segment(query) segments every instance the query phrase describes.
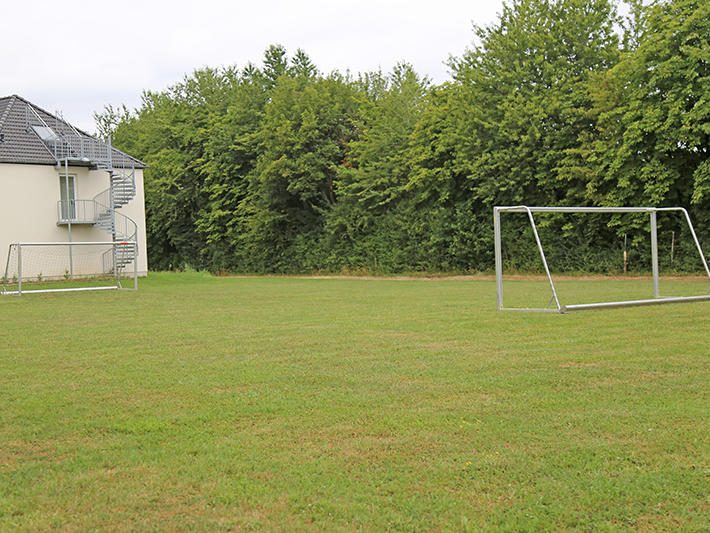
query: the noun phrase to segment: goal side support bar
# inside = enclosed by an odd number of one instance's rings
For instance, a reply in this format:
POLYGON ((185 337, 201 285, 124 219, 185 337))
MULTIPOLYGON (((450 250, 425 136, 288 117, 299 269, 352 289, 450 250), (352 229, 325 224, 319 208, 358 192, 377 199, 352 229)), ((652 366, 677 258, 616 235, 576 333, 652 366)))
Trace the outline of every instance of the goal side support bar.
POLYGON ((601 309, 606 309, 637 306, 643 306, 687 302, 710 301, 710 295, 700 295, 698 296, 672 297, 661 297, 654 299, 596 303, 567 305, 562 308, 560 312, 563 313, 588 310, 601 309))
POLYGON ((710 280, 710 270, 686 208, 676 207, 655 208, 651 207, 545 207, 520 205, 518 206, 494 206, 494 234, 497 304, 499 310, 546 312, 564 313, 575 311, 661 304, 710 300, 710 295, 679 297, 660 297, 659 282, 657 223, 657 212, 681 211, 684 215, 707 275, 710 280), (648 213, 650 217, 652 275, 653 279, 654 299, 594 303, 586 304, 560 305, 554 283, 546 259, 533 216, 533 212, 562 213, 648 213), (505 212, 512 213, 527 213, 552 292, 550 303, 555 302, 557 309, 545 308, 506 308, 503 304, 503 276, 500 214, 505 212))

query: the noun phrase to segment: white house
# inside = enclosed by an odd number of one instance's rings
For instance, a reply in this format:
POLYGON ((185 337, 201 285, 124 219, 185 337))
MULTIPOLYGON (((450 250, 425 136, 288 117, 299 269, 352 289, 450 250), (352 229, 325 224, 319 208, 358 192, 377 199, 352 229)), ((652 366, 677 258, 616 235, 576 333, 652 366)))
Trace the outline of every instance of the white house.
MULTIPOLYGON (((116 268, 137 271, 139 275, 147 275, 147 265, 143 171, 144 163, 77 129, 62 119, 17 96, 0 97, 0 237, 0 276, 4 275, 10 243, 27 242, 121 242, 138 244, 128 246, 117 256, 115 250, 112 258, 103 258, 102 270, 109 272, 116 268)), ((39 276, 57 278, 66 273, 66 267, 53 265, 50 259, 40 259, 35 263, 26 262, 22 271, 22 278, 39 276)), ((94 274, 97 267, 83 265, 80 260, 82 253, 79 246, 72 246, 75 255, 72 275, 94 274)))

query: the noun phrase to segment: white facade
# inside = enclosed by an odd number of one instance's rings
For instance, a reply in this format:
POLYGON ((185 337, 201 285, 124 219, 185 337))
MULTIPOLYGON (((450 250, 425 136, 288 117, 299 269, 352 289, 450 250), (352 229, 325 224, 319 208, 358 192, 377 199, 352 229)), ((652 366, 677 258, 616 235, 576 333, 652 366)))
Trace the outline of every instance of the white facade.
MULTIPOLYGON (((59 202, 61 198, 60 180, 67 170, 52 165, 0 163, 0 253, 2 264, 0 270, 4 272, 10 243, 22 242, 110 241, 113 237, 101 228, 89 223, 71 224, 71 240, 68 223, 59 224, 59 202)), ((147 257, 143 170, 135 169, 135 196, 125 205, 115 210, 137 223, 138 258, 137 269, 139 276, 147 275, 147 257)), ((68 174, 74 177, 75 200, 92 200, 96 195, 109 188, 109 174, 104 170, 90 170, 89 168, 69 165, 68 174)), ((40 272, 23 271, 23 276, 38 276, 40 272)), ((128 267, 132 273, 133 264, 128 267)))

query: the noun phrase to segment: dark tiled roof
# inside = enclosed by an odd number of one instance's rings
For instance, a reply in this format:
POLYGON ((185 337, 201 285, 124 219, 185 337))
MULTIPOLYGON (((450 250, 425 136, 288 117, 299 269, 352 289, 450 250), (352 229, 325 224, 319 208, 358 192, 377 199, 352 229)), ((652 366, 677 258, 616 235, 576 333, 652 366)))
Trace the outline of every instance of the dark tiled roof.
MULTIPOLYGON (((88 145, 99 146, 106 150, 107 146, 104 142, 91 136, 80 130, 74 128, 61 118, 45 111, 17 95, 6 97, 0 97, 0 163, 22 163, 55 165, 57 161, 51 150, 42 142, 38 136, 28 125, 28 116, 34 116, 35 112, 47 125, 61 135, 65 134, 70 135, 84 142, 88 145)), ((142 162, 112 147, 111 156, 114 167, 130 167, 143 168, 147 166, 142 162)))

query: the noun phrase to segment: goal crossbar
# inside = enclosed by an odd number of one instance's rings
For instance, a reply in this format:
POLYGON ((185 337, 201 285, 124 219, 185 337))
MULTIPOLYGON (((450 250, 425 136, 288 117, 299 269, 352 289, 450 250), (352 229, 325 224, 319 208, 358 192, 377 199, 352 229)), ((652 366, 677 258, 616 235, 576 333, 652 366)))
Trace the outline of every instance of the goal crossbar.
POLYGON ((22 248, 61 246, 68 246, 70 251, 73 246, 84 247, 109 246, 114 247, 118 246, 133 247, 134 257, 132 261, 133 265, 133 289, 137 291, 137 242, 133 241, 79 241, 57 242, 48 241, 44 242, 19 242, 10 244, 8 250, 14 247, 18 250, 17 259, 17 290, 6 290, 7 276, 10 264, 11 251, 8 251, 7 262, 2 282, 2 288, 0 294, 7 295, 21 295, 27 293, 75 292, 81 291, 122 289, 120 278, 120 270, 114 264, 116 279, 112 284, 107 285, 84 287, 69 287, 53 288, 31 289, 23 288, 22 273, 22 248))
POLYGON ((518 205, 516 206, 494 206, 494 235, 497 304, 498 310, 565 313, 575 311, 615 308, 710 300, 710 294, 697 296, 665 297, 660 296, 659 279, 658 246, 657 213, 677 211, 683 214, 709 280, 710 270, 687 210, 682 207, 560 207, 518 205), (537 230, 533 213, 648 213, 650 218, 652 277, 653 277, 654 299, 647 299, 579 304, 561 305, 537 230), (551 290, 552 296, 547 308, 506 308, 503 304, 503 279, 501 225, 500 213, 523 213, 527 214, 551 290), (549 308, 554 301, 555 308, 549 308))

